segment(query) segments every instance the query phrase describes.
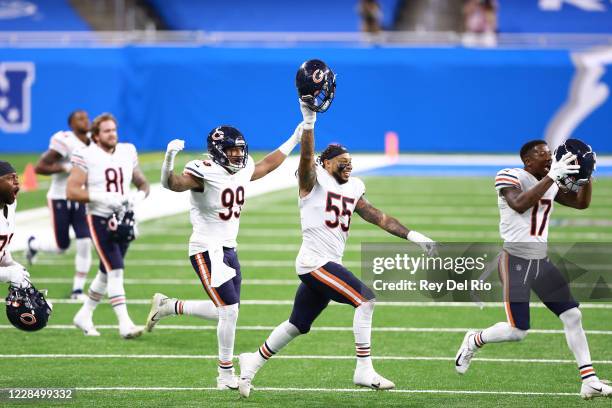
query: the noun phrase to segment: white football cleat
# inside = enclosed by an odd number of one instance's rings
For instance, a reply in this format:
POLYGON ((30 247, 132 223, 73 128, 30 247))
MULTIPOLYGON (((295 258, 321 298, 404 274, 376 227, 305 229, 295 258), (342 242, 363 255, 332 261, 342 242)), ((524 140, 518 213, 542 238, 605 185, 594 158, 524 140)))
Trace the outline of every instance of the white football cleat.
POLYGON ((238 381, 238 387, 239 393, 242 398, 248 398, 250 395, 250 393, 253 388, 251 384, 251 379, 245 378, 240 378, 238 381))
POLYGON ((32 243, 35 239, 35 237, 31 235, 28 239, 27 244, 27 249, 26 247, 25 255, 28 265, 31 266, 36 262, 36 256, 38 252, 38 251, 33 249, 32 247, 32 243))
POLYGON ((594 379, 593 381, 584 382, 582 383, 580 395, 583 399, 588 400, 598 397, 603 397, 612 398, 612 388, 609 381, 603 380, 594 379))
POLYGON ((135 326, 134 326, 124 329, 120 329, 119 333, 122 338, 127 340, 132 339, 139 337, 143 334, 143 329, 135 326))
POLYGON ((477 350, 470 347, 470 340, 476 332, 474 331, 468 331, 465 335, 462 343, 456 355, 455 362, 455 367, 456 371, 460 374, 464 374, 468 369, 470 365, 471 361, 475 354, 477 350))
POLYGON ((81 303, 85 302, 85 301, 88 297, 88 295, 82 292, 84 291, 81 290, 76 290, 72 292, 70 298, 72 300, 76 300, 81 303))
POLYGON ((237 378, 234 374, 234 370, 233 369, 226 373, 219 373, 219 376, 217 378, 217 390, 237 390, 239 387, 237 378))
POLYGON ((73 324, 78 328, 83 331, 85 336, 100 336, 100 333, 96 330, 94 325, 92 319, 91 315, 88 315, 80 310, 75 316, 73 320, 73 324))
POLYGON ((240 374, 240 378, 238 381, 238 387, 241 397, 248 398, 253 387, 252 388, 251 382, 257 372, 265 362, 265 359, 262 363, 262 359, 258 352, 253 353, 243 353, 239 355, 240 374))
POLYGON ((147 332, 151 332, 158 321, 167 316, 173 313, 171 301, 172 302, 176 301, 176 299, 172 299, 161 293, 155 293, 152 299, 150 312, 147 318, 146 325, 145 327, 147 332))
POLYGON ((389 390, 395 388, 395 384, 391 381, 385 378, 380 375, 372 368, 368 368, 364 369, 356 369, 355 371, 353 380, 355 385, 366 387, 378 390, 389 390))

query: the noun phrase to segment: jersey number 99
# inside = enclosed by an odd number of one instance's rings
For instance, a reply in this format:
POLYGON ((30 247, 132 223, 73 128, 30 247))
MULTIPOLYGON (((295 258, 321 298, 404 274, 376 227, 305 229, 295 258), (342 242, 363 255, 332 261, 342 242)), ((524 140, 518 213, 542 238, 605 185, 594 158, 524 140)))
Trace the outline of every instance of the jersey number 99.
POLYGON ((230 220, 233 215, 236 219, 240 217, 241 206, 245 203, 245 192, 243 187, 239 186, 235 191, 229 188, 225 189, 221 194, 221 200, 222 206, 227 208, 227 213, 223 212, 218 214, 220 218, 225 221, 230 220), (233 211, 234 205, 238 205, 239 207, 238 211, 233 211))

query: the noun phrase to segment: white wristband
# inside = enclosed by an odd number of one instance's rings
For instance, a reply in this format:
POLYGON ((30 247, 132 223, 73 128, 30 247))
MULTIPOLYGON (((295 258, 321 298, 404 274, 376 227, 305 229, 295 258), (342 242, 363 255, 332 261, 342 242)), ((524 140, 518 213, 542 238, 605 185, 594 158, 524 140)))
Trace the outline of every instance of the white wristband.
POLYGON ((174 159, 177 153, 167 152, 161 169, 161 183, 164 188, 169 188, 168 179, 170 175, 174 168, 174 159))
POLYGON ((406 239, 416 243, 428 242, 432 242, 432 240, 431 239, 416 231, 412 230, 407 234, 407 235, 406 239))
POLYGON ((279 146, 278 150, 286 156, 288 156, 295 147, 299 143, 297 138, 292 135, 291 137, 280 146, 279 146))
POLYGON ((64 172, 69 173, 73 167, 73 165, 69 162, 62 165, 64 172))

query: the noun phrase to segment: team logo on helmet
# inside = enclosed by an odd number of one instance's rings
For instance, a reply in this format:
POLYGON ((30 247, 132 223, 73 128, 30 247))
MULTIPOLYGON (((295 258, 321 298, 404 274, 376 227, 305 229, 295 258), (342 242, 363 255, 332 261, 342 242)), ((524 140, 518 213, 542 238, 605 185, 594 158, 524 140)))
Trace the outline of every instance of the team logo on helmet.
POLYGON ((27 325, 32 325, 36 323, 36 318, 33 314, 29 313, 22 313, 20 316, 20 321, 27 325))
POLYGON ((320 83, 324 79, 325 75, 320 69, 318 69, 313 73, 312 77, 314 82, 316 83, 320 83))

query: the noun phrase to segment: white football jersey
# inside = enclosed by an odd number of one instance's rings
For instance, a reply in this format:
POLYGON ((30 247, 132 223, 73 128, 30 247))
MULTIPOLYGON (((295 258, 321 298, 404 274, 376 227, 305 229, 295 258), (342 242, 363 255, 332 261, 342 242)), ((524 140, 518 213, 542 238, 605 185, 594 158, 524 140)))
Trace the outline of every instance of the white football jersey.
MULTIPOLYGON (((73 152, 72 163, 87 172, 87 188, 89 192, 117 192, 125 196, 129 195, 132 179, 133 171, 138 165, 137 151, 134 145, 130 143, 118 143, 113 153, 109 153, 100 148, 97 144, 92 143, 88 146, 73 152)), ((102 203, 87 203, 87 213, 103 217, 108 217, 114 212, 109 206, 102 203)))
POLYGON ((233 174, 229 173, 225 168, 210 160, 193 160, 186 164, 183 174, 188 174, 203 181, 204 191, 190 191, 190 198, 191 205, 190 212, 190 219, 193 226, 193 230, 189 243, 189 256, 207 251, 210 246, 220 246, 236 248, 237 244, 236 240, 239 229, 240 214, 245 201, 245 190, 255 170, 254 160, 249 156, 247 160, 246 167, 233 174))
POLYGON ((0 266, 8 266, 14 264, 11 256, 8 247, 15 231, 15 219, 16 201, 10 205, 6 205, 4 209, 0 210, 0 266))
POLYGON ((350 226, 351 217, 358 201, 365 192, 365 184, 359 179, 351 176, 347 182, 341 185, 323 167, 316 165, 316 183, 311 192, 306 196, 299 199, 301 222, 303 241, 296 262, 296 270, 299 275, 311 272, 329 262, 341 263, 350 226))
MULTIPOLYGON (((59 131, 52 136, 49 144, 49 148, 59 153, 62 157, 59 162, 62 164, 67 164, 71 162, 71 157, 74 151, 80 148, 88 146, 80 140, 72 131, 59 131)), ((47 198, 52 199, 66 199, 66 187, 69 174, 64 172, 51 174, 51 184, 47 194, 47 198)))
POLYGON ((526 170, 519 168, 508 168, 499 171, 496 176, 495 187, 498 194, 498 205, 500 213, 500 233, 504 243, 504 249, 512 255, 526 259, 541 259, 546 257, 549 220, 553 211, 554 201, 559 189, 555 182, 535 206, 521 214, 511 208, 501 193, 502 188, 518 188, 523 191, 527 191, 535 186, 540 181, 526 170))

